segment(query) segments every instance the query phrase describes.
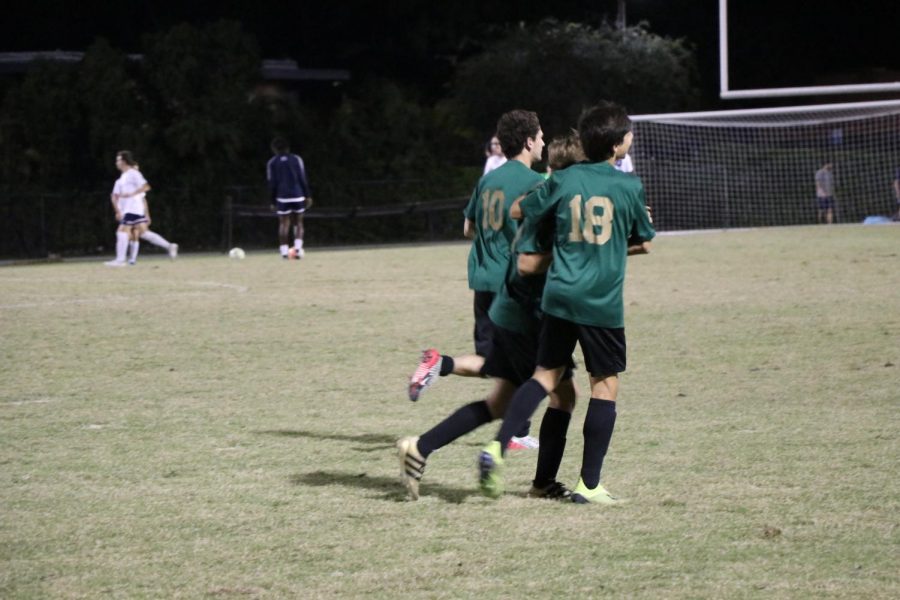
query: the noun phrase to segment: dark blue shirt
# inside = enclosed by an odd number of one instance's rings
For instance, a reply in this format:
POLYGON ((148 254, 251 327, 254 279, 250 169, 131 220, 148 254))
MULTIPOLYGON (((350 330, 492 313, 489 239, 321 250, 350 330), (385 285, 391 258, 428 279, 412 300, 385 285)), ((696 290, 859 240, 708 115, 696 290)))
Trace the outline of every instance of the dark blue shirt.
POLYGON ((311 191, 307 178, 303 161, 299 156, 292 154, 279 154, 272 157, 267 164, 267 177, 270 189, 274 197, 278 199, 285 199, 305 197, 311 197, 311 191))

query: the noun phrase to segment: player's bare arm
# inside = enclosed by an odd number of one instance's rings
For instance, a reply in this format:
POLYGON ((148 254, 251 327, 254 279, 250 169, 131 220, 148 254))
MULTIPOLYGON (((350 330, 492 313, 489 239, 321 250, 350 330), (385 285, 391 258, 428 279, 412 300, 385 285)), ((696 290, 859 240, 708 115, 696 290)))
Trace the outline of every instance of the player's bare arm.
POLYGON ((113 208, 116 221, 120 221, 122 217, 120 211, 118 201, 119 203, 119 195, 113 192, 110 197, 111 201, 112 208, 113 208))
POLYGON ((652 246, 651 242, 645 241, 639 244, 630 244, 627 251, 628 256, 636 255, 649 254, 652 246))
POLYGON ((517 257, 517 267, 519 274, 524 276, 540 274, 547 271, 552 261, 552 253, 520 253, 517 257))
POLYGON ((470 239, 474 239, 475 235, 475 222, 467 218, 464 223, 464 230, 463 234, 465 238, 470 239))

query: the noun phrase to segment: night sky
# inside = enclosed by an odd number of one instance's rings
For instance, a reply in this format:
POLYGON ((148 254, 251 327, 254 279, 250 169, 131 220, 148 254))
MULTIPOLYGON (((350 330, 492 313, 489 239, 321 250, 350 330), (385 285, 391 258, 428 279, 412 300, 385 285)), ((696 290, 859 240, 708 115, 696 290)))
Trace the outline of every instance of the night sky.
MULTIPOLYGON (((39 0, 31 3, 19 2, 5 8, 0 33, 0 51, 51 50, 83 50, 99 35, 126 52, 141 51, 141 35, 166 29, 182 21, 200 24, 223 17, 238 20, 257 40, 266 58, 293 58, 303 67, 349 68, 355 77, 371 74, 399 79, 436 94, 452 74, 453 59, 476 51, 501 25, 549 17, 591 23, 615 19, 616 0, 582 1, 560 0, 516 3, 457 0, 452 2, 404 0, 390 2, 220 1, 83 1, 39 0)), ((900 80, 900 3, 896 0, 816 0, 730 0, 732 88, 797 86, 900 80)), ((646 20, 654 33, 688 39, 696 49, 704 89, 710 97, 718 91, 718 0, 627 0, 628 24, 646 20)))

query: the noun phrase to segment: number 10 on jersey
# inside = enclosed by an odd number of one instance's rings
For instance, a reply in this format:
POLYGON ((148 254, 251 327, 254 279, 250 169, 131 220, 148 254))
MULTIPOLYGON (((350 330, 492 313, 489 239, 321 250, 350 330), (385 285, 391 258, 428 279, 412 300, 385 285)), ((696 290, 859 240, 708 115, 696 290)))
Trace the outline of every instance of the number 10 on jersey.
POLYGON ((495 190, 492 192, 489 190, 485 190, 482 195, 482 230, 486 230, 489 228, 495 231, 499 231, 503 227, 504 215, 505 193, 501 190, 495 190))
POLYGON ((582 213, 582 195, 575 195, 569 204, 571 223, 571 229, 569 235, 569 242, 585 242, 593 244, 602 245, 611 239, 614 208, 612 201, 608 197, 594 196, 584 203, 584 219, 582 213))

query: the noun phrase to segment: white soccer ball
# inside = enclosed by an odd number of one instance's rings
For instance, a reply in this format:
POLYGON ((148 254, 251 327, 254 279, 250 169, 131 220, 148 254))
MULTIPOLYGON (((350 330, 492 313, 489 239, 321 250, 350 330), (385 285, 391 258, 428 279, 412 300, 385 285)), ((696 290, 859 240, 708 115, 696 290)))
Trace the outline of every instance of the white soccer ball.
POLYGON ((244 259, 246 255, 245 251, 239 247, 235 247, 229 251, 229 257, 233 259, 240 260, 244 259))

